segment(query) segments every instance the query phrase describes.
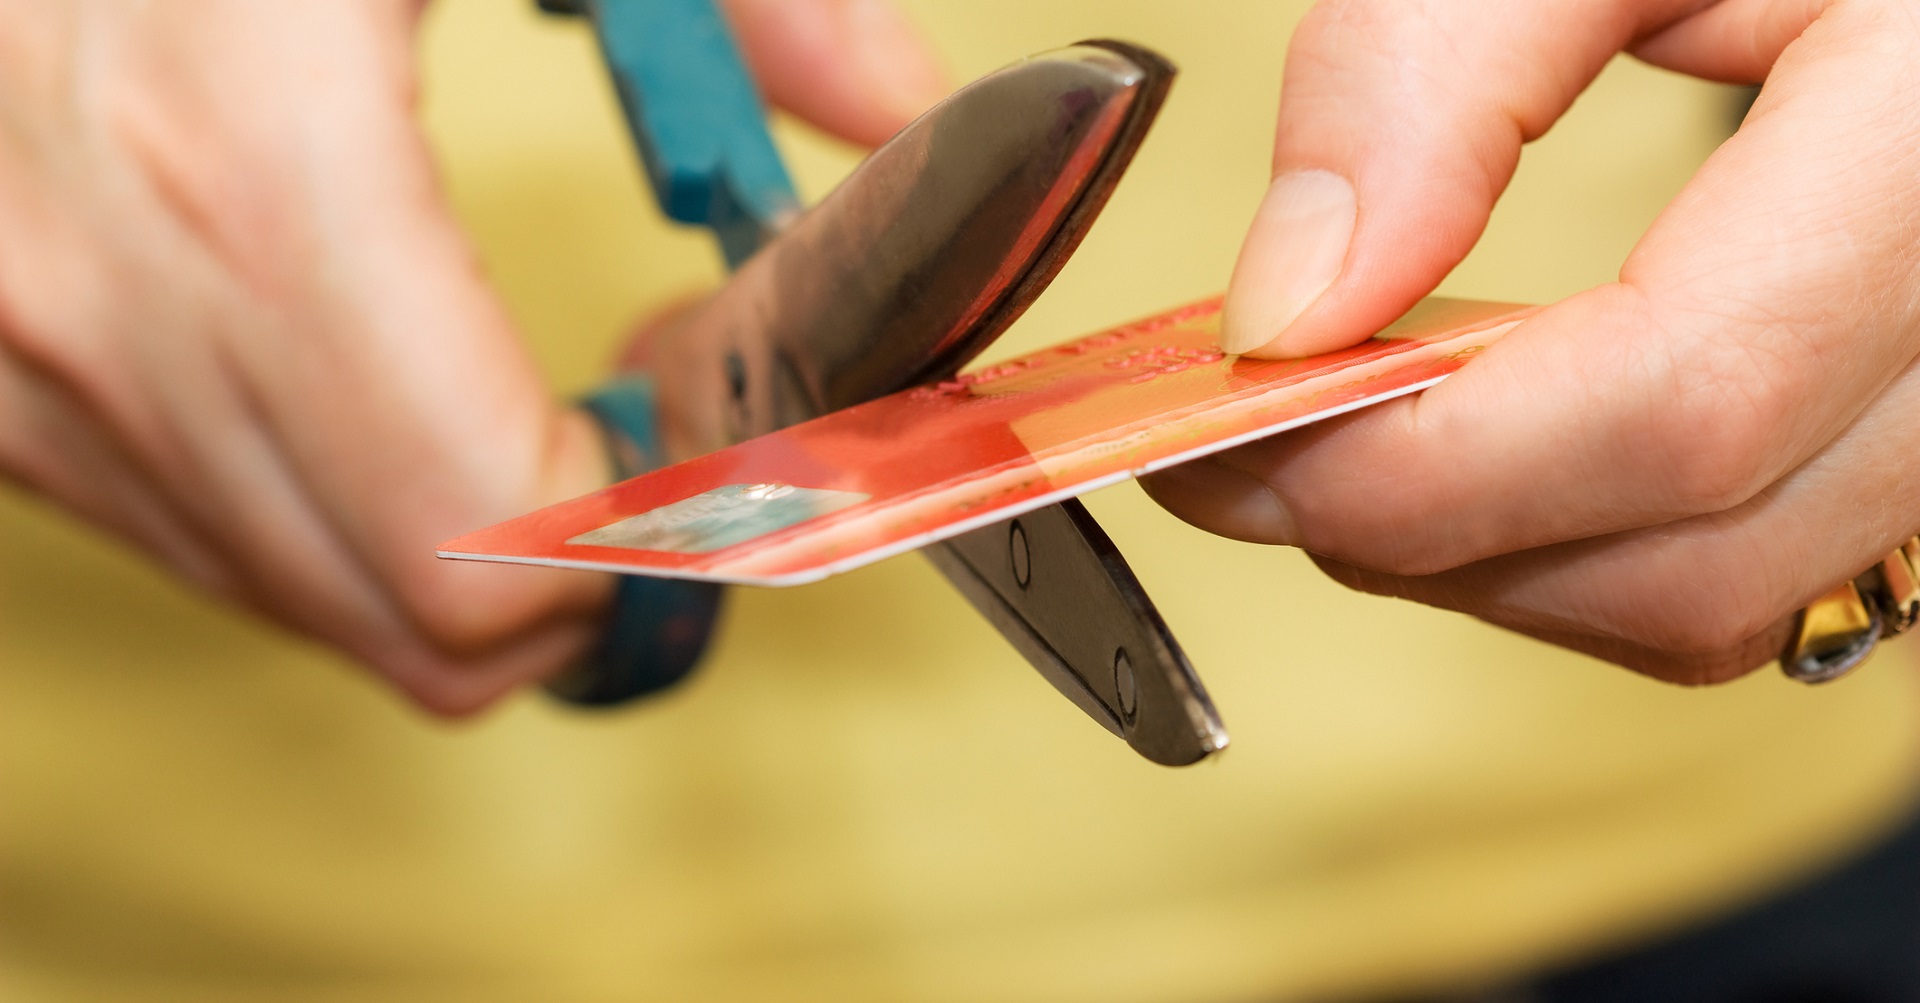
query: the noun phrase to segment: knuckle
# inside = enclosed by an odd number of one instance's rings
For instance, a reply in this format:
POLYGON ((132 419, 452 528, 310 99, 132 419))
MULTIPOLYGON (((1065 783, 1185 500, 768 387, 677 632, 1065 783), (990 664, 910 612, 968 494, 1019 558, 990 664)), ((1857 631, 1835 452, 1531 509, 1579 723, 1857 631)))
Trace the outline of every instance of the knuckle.
POLYGON ((465 720, 476 716, 496 702, 501 694, 480 690, 462 684, 457 680, 441 680, 437 679, 404 686, 402 690, 416 707, 432 716, 447 720, 465 720))
POLYGON ((382 664, 377 662, 373 667, 387 678, 414 707, 434 717, 449 720, 469 719, 492 706, 505 692, 498 687, 478 685, 478 680, 469 678, 456 667, 423 663, 419 658, 408 658, 382 664))
POLYGON ((34 226, 32 253, 23 254, 25 240, 12 239, 0 246, 0 350, 26 369, 89 400, 109 396, 108 374, 126 365, 116 358, 100 320, 102 305, 112 301, 100 265, 74 249, 69 234, 34 226))
POLYGON ((1346 548, 1348 563, 1400 578, 1426 578, 1463 570, 1476 563, 1497 556, 1495 548, 1480 543, 1441 517, 1412 530, 1381 533, 1346 548))
POLYGON ((0 291, 0 346, 24 364, 69 382, 73 376, 85 370, 75 357, 75 339, 56 336, 51 325, 37 323, 0 291))
POLYGON ((436 645, 432 640, 410 635, 370 649, 364 645, 348 645, 349 653, 356 655, 419 710, 442 719, 464 719, 481 713, 523 683, 537 677, 545 666, 534 660, 501 660, 497 651, 473 655, 452 654, 436 645))
POLYGON ((1666 586, 1644 590, 1626 612, 1629 640, 1688 664, 1715 665, 1728 654, 1746 650, 1787 612, 1781 605, 1779 575, 1772 573, 1759 554, 1743 554, 1685 564, 1689 571, 1673 576, 1666 586))
POLYGON ((1476 520, 1454 511, 1437 493, 1411 489, 1415 485, 1433 485, 1437 480, 1408 473, 1398 485, 1380 484, 1378 490, 1342 491, 1301 503, 1300 495, 1294 495, 1295 517, 1306 549, 1372 571, 1403 577, 1420 577, 1456 569, 1488 555, 1484 542, 1478 538, 1485 528, 1476 520), (1359 496, 1369 499, 1365 505, 1354 503, 1359 496))
POLYGON ((1721 685, 1746 675, 1770 660, 1771 655, 1758 653, 1751 643, 1704 654, 1655 656, 1629 667, 1650 676, 1677 685, 1696 688, 1721 685))
POLYGON ((1665 603, 1647 619, 1648 628, 1641 640, 1671 654, 1686 656, 1708 656, 1738 645, 1761 627, 1760 619, 1723 591, 1703 591, 1688 597, 1689 601, 1665 603))
POLYGON ((1407 541, 1400 545, 1383 548, 1373 565, 1384 572, 1403 577, 1424 577, 1458 569, 1471 562, 1464 551, 1445 541, 1427 537, 1418 540, 1407 541))
POLYGON ((1334 531, 1319 526, 1307 534, 1305 549, 1366 571, 1403 578, 1425 577, 1457 569, 1471 563, 1475 559, 1472 551, 1460 541, 1444 535, 1444 526, 1436 536, 1431 523, 1420 529, 1407 528, 1411 524, 1397 523, 1357 525, 1347 522, 1334 531))
MULTIPOLYGON (((389 569, 388 588, 413 634, 432 658, 442 662, 476 663, 510 656, 519 660, 533 641, 582 624, 595 624, 604 618, 612 593, 612 583, 598 576, 582 576, 570 572, 480 565, 429 557, 389 569)), ((527 665, 528 673, 556 667, 565 654, 555 652, 547 662, 527 665)))
POLYGON ((404 573, 396 580, 395 595, 406 618, 435 651, 454 657, 470 657, 486 653, 502 645, 521 629, 522 625, 503 621, 487 601, 483 591, 440 568, 429 566, 404 573))
POLYGON ((1647 461, 1657 482, 1662 483, 1665 506, 1680 514, 1694 515, 1725 511, 1752 498, 1775 478, 1781 439, 1778 426, 1792 411, 1794 395, 1775 371, 1786 363, 1751 352, 1731 352, 1715 345, 1674 366, 1662 401, 1651 407, 1649 426, 1641 430, 1640 441, 1649 444, 1647 461))
POLYGON ((38 380, 62 388, 79 401, 94 405, 112 396, 114 364, 102 357, 94 339, 85 332, 18 313, 9 313, 4 298, 0 296, 0 356, 38 380))
POLYGON ((1647 639, 1656 647, 1672 655, 1694 660, 1707 659, 1725 652, 1737 649, 1764 626, 1759 620, 1734 609, 1724 609, 1710 606, 1698 615, 1657 625, 1647 639))
POLYGON ((1666 508, 1684 516, 1726 511, 1752 498, 1766 483, 1763 441, 1749 429, 1729 425, 1685 434, 1669 445, 1656 460, 1666 482, 1666 508))

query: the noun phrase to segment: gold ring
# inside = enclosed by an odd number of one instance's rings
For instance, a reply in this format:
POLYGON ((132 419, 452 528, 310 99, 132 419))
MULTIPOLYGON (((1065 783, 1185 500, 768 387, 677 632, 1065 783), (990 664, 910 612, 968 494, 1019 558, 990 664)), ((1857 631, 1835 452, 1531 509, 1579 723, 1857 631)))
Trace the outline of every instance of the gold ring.
POLYGON ((1804 683, 1823 683, 1842 677, 1866 661, 1882 637, 1895 637, 1913 628, 1920 619, 1920 536, 1915 536, 1871 568, 1804 608, 1796 619, 1795 634, 1778 661, 1786 675, 1804 683))
POLYGON ((1903 634, 1920 622, 1920 535, 1910 540, 1856 580, 1883 616, 1883 636, 1894 637, 1903 634))

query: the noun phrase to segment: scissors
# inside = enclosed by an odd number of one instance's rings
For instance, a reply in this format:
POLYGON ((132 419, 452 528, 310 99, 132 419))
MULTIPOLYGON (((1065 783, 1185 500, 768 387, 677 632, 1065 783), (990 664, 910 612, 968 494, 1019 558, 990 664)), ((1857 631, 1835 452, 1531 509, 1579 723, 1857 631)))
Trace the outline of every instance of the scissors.
MULTIPOLYGON (((1105 204, 1167 94, 1175 67, 1154 52, 1125 42, 1091 41, 1024 60, 968 85, 901 131, 816 206, 803 211, 769 133, 756 87, 713 0, 537 0, 544 10, 590 20, 653 193, 667 217, 711 229, 733 275, 723 288, 679 318, 654 347, 648 372, 618 377, 583 402, 601 425, 622 478, 958 372, 1021 315, 1063 266, 1105 204)), ((1228 734, 1189 660, 1115 546, 1083 505, 1071 499, 923 549, 946 578, 1063 696, 1150 761, 1185 766, 1227 746, 1228 734)), ((619 704, 672 686, 697 664, 723 600, 721 586, 623 575, 602 645, 547 688, 561 699, 591 707, 619 704)))

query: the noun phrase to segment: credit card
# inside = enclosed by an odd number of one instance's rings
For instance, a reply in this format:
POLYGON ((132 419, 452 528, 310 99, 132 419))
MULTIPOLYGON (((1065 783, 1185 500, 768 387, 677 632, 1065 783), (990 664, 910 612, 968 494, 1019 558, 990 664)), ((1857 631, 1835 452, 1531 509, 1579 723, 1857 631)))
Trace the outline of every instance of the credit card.
POLYGON ((1165 467, 1423 389, 1452 373, 1537 308, 1518 305, 1429 298, 1386 331, 1353 348, 1302 359, 1270 362, 1226 355, 1219 349, 1217 297, 1070 342, 834 412, 452 540, 439 547, 441 557, 531 564, 746 585, 787 586, 812 582, 1165 467))

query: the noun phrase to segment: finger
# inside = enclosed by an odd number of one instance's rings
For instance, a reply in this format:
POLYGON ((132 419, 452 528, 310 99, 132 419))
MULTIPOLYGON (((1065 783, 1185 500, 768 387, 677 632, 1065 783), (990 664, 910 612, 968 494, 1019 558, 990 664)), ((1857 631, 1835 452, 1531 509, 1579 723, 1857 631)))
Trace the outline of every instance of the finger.
MULTIPOLYGON (((90 522, 149 552, 180 577, 214 594, 230 598, 238 594, 238 577, 211 537, 195 525, 139 463, 136 444, 116 434, 114 416, 102 413, 101 403, 123 403, 136 395, 121 381, 109 385, 94 375, 140 368, 115 352, 98 330, 107 305, 128 293, 102 282, 98 269, 83 266, 92 250, 44 194, 57 185, 37 170, 46 151, 35 142, 20 142, 32 128, 23 122, 21 131, 1 129, 0 216, 10 222, 13 240, 0 241, 0 472, 90 522)), ((45 27, 45 19, 16 15, 11 19, 45 27)))
MULTIPOLYGON (((1270 488, 1288 516, 1269 525, 1270 535, 1352 564, 1405 574, 1430 573, 1502 553, 1727 510, 1752 497, 1833 438, 1920 350, 1913 248, 1920 239, 1920 219, 1885 209, 1911 200, 1910 153, 1920 142, 1920 103, 1902 78, 1920 51, 1919 34, 1872 33, 1873 12, 1840 4, 1788 51, 1748 122, 1708 163, 1636 248, 1617 284, 1574 297, 1534 316, 1453 378, 1426 394, 1294 436, 1273 439, 1220 458, 1270 488)), ((1209 504, 1198 501, 1181 515, 1207 526, 1209 504)))
MULTIPOLYGON (((497 610, 478 604, 470 615, 483 626, 449 630, 445 621, 422 616, 404 589, 378 576, 386 567, 359 550, 343 527, 358 521, 327 510, 309 478, 241 394, 236 394, 191 339, 181 339, 145 367, 168 391, 143 410, 143 435, 118 438, 147 446, 146 462, 120 465, 89 461, 84 413, 32 436, 37 448, 62 450, 39 485, 51 496, 111 527, 122 524, 144 531, 138 539, 191 579, 304 634, 323 638, 377 671, 424 707, 449 716, 470 713, 519 686, 550 674, 587 650, 599 628, 602 611, 592 602, 555 602, 540 606, 539 615, 504 624, 490 618, 497 610), (210 562, 221 575, 212 579, 201 567, 210 562), (184 540, 155 534, 154 524, 184 540), (205 549, 181 553, 182 543, 205 549)), ((440 602, 473 603, 489 594, 454 575, 435 584, 440 602)), ((521 576, 500 586, 523 598, 541 585, 540 576, 521 576)), ((402 561, 426 560, 425 542, 394 555, 402 561)), ((184 255, 173 264, 175 280, 192 276, 184 255)), ((376 523, 400 505, 363 514, 376 523)), ((596 576, 566 576, 570 582, 597 586, 596 576)))
POLYGON ((771 101, 828 132, 860 145, 877 146, 948 93, 946 74, 924 38, 890 0, 727 0, 726 7, 743 51, 771 101))
POLYGON ((1631 49, 1634 55, 1654 65, 1704 78, 1729 83, 1754 84, 1762 82, 1785 49, 1806 30, 1833 0, 1721 0, 1693 15, 1679 20, 1640 41, 1631 49))
POLYGON ((551 676, 590 649, 605 627, 600 615, 578 615, 544 623, 539 627, 493 642, 481 653, 457 655, 425 639, 409 645, 377 647, 369 643, 349 643, 341 646, 365 664, 374 668, 423 708, 441 716, 464 717, 487 708, 502 697, 551 676))
MULTIPOLYGON (((54 394, 9 393, 6 407, 68 402, 68 413, 40 405, 0 431, 0 462, 64 504, 143 543, 191 578, 360 657, 434 710, 464 712, 514 684, 555 670, 589 644, 608 588, 597 576, 505 573, 443 567, 430 556, 437 540, 603 482, 605 461, 584 422, 555 409, 441 201, 411 116, 407 5, 234 5, 217 18, 179 19, 157 12, 116 39, 116 58, 88 64, 104 76, 73 88, 101 98, 76 107, 132 155, 52 165, 47 178, 0 177, 0 195, 38 210, 42 192, 85 191, 62 214, 9 212, 8 218, 43 233, 0 263, 8 341, 32 367, 26 386, 54 394), (361 252, 391 234, 402 250, 367 263, 361 252), (134 238, 75 245, 73 228, 134 238), (426 280, 423 296, 406 295, 414 274, 426 280), (399 201, 398 226, 378 219, 399 201), (222 60, 181 58, 212 51, 222 60)), ((31 175, 38 161, 29 155, 6 163, 31 175)))
POLYGON ((1776 661, 1794 634, 1795 620, 1789 617, 1733 647, 1698 653, 1666 651, 1615 638, 1559 632, 1520 625, 1502 625, 1513 631, 1561 648, 1581 653, 1662 681, 1685 686, 1711 686, 1731 681, 1776 661))
POLYGON ((433 559, 433 546, 441 540, 604 485, 608 468, 597 435, 585 418, 559 410, 447 205, 409 102, 410 52, 389 23, 364 23, 356 5, 307 4, 269 10, 237 9, 222 29, 252 34, 233 59, 256 61, 202 79, 195 65, 168 67, 174 79, 206 108, 135 108, 118 122, 188 246, 206 246, 242 287, 209 298, 258 306, 244 318, 208 316, 253 398, 249 404, 287 462, 289 487, 311 499, 314 513, 383 598, 452 655, 482 652, 556 617, 604 604, 611 585, 597 576, 451 564, 433 559), (230 155, 218 158, 194 155, 214 127, 230 155), (244 96, 220 85, 226 73, 246 71, 253 88, 244 96), (316 93, 312 78, 336 84, 316 93))
MULTIPOLYGON (((231 380, 218 347, 236 323, 250 336, 285 345, 277 318, 266 312, 193 311, 177 303, 162 312, 173 324, 135 344, 123 372, 139 372, 145 381, 104 391, 115 405, 44 413, 24 430, 33 450, 59 450, 59 456, 22 465, 48 494, 108 525, 142 527, 177 516, 188 542, 205 541, 208 559, 226 574, 215 584, 220 594, 310 636, 323 638, 377 670, 425 707, 446 714, 469 713, 514 686, 550 673, 588 645, 599 611, 587 605, 557 604, 516 625, 488 624, 485 644, 463 644, 466 635, 422 619, 403 591, 378 576, 389 567, 360 550, 347 527, 388 523, 407 507, 405 494, 360 512, 331 511, 313 481, 341 470, 304 471, 246 387, 231 380), (119 424, 112 440, 137 451, 122 465, 89 461, 87 431, 96 417, 119 424)), ((167 283, 198 291, 218 289, 224 275, 184 243, 168 257, 167 283)), ((440 581, 441 601, 473 602, 475 590, 468 582, 440 581)), ((171 541, 147 534, 141 541, 195 578, 193 566, 183 566, 171 541)), ((429 561, 431 541, 422 538, 388 559, 429 561)), ((151 308, 168 304, 158 290, 143 290, 133 298, 151 308)), ((189 302, 233 304, 230 288, 189 302)), ((404 426, 373 427, 398 441, 404 426)), ((35 398, 56 405, 65 395, 48 391, 35 398)), ((523 590, 537 578, 509 583, 523 590)))
MULTIPOLYGON (((1494 625, 1572 651, 1576 651, 1657 679, 1687 686, 1713 685, 1734 680, 1777 659, 1792 635, 1795 619, 1789 614, 1754 635, 1721 647, 1676 649, 1654 647, 1616 636, 1544 625, 1538 618, 1520 615, 1499 607, 1480 610, 1478 601, 1463 601, 1461 611, 1494 625)), ((1442 596, 1465 596, 1474 583, 1462 581, 1444 585, 1397 578, 1320 558, 1316 561, 1331 578, 1357 591, 1420 602, 1441 608, 1452 608, 1442 596)))
POLYGON ((0 337, 0 472, 79 516, 145 550, 183 579, 217 596, 236 597, 237 579, 225 558, 69 395, 34 371, 33 364, 6 347, 0 337))
POLYGON ((1771 660, 1780 652, 1793 613, 1872 565, 1920 529, 1920 496, 1911 491, 1920 471, 1907 440, 1913 414, 1920 413, 1920 367, 1914 367, 1830 447, 1756 498, 1729 511, 1659 527, 1521 552, 1426 576, 1397 576, 1321 559, 1327 573, 1354 588, 1453 609, 1675 681, 1699 683, 1725 680, 1771 660))
POLYGON ((1451 3, 1440 0, 1333 0, 1317 5, 1295 31, 1286 62, 1271 186, 1253 222, 1230 283, 1223 314, 1223 348, 1268 358, 1314 354, 1357 343, 1388 324, 1434 287, 1474 244, 1517 164, 1522 144, 1544 133, 1613 56, 1637 36, 1700 5, 1698 0, 1523 0, 1519 2, 1451 3))

